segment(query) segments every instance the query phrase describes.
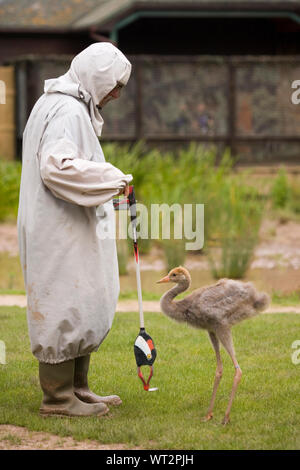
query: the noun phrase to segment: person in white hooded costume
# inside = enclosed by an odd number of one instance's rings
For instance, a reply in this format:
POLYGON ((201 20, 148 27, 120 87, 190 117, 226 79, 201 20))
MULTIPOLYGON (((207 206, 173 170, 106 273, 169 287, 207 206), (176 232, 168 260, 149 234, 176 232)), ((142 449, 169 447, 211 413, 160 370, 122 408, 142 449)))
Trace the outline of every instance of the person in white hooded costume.
POLYGON ((98 236, 105 229, 114 234, 115 218, 112 200, 113 196, 127 192, 132 176, 125 174, 105 160, 98 138, 101 134, 103 122, 99 109, 110 100, 118 97, 120 88, 127 84, 131 71, 131 64, 117 48, 109 43, 95 43, 75 56, 67 73, 55 79, 46 80, 43 94, 36 103, 29 117, 23 136, 23 158, 18 217, 18 232, 20 256, 27 294, 27 317, 32 352, 39 362, 39 374, 41 387, 44 393, 40 411, 41 415, 99 416, 108 412, 107 404, 121 404, 120 398, 115 395, 104 397, 96 395, 89 390, 87 376, 91 352, 96 351, 110 330, 114 316, 119 293, 119 276, 115 238, 98 236))

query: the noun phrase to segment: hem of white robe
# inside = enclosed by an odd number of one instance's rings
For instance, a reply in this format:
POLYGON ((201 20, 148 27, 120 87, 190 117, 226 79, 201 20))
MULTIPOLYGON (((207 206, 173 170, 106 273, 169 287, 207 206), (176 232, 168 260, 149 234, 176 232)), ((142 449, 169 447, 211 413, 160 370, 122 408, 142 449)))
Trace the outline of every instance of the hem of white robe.
POLYGON ((101 340, 97 346, 93 346, 91 349, 87 349, 84 353, 74 353, 68 356, 64 356, 63 358, 50 358, 41 357, 41 354, 36 354, 33 350, 32 353, 39 362, 49 364, 57 364, 73 360, 79 357, 83 357, 88 355, 92 353, 93 352, 97 352, 99 348, 109 333, 111 328, 111 326, 103 336, 101 340))
POLYGON ((65 357, 61 359, 59 358, 55 358, 47 359, 37 355, 33 352, 33 354, 38 361, 42 363, 51 364, 57 364, 73 360, 79 357, 83 357, 88 355, 92 353, 93 352, 97 352, 100 346, 108 334, 110 330, 111 329, 109 329, 102 339, 99 345, 95 346, 91 349, 86 351, 87 352, 81 353, 73 354, 69 356, 65 356, 65 357))
POLYGON ((49 364, 61 364, 59 363, 67 362, 73 360, 77 358, 86 356, 92 353, 93 352, 97 352, 98 348, 84 353, 75 355, 73 355, 60 359, 48 359, 40 358, 35 355, 34 355, 39 362, 49 364))

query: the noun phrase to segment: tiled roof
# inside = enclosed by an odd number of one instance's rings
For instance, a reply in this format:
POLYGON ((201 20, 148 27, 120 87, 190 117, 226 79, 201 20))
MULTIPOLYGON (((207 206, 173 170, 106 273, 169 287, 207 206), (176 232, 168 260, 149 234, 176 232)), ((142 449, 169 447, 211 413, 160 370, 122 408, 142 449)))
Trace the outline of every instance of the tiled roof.
POLYGON ((116 17, 126 14, 126 10, 132 10, 134 8, 144 9, 149 8, 153 9, 157 8, 172 9, 180 9, 184 8, 188 9, 213 5, 213 6, 227 9, 231 6, 244 6, 249 5, 249 8, 254 9, 259 6, 267 5, 270 10, 279 8, 287 10, 294 9, 300 10, 300 0, 67 0, 66 0, 0 0, 0 27, 31 28, 75 28, 88 27, 95 24, 100 26, 105 23, 111 21, 116 17))
POLYGON ((22 0, 0 0, 0 26, 29 27, 63 27, 70 26, 76 20, 102 4, 106 3, 110 0, 22 0))

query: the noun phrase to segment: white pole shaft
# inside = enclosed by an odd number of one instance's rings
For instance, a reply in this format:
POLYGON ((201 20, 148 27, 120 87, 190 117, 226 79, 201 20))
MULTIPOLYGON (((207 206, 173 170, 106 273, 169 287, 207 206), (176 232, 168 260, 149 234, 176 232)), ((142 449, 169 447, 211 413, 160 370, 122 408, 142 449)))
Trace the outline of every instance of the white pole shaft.
POLYGON ((136 263, 136 270, 137 288, 138 298, 139 310, 140 324, 140 328, 144 328, 144 319, 142 301, 142 293, 141 286, 140 267, 139 263, 140 262, 136 263))
MULTIPOLYGON (((137 288, 138 300, 139 310, 140 324, 140 328, 144 328, 144 318, 142 300, 141 278, 140 271, 139 256, 137 257, 136 266, 136 272, 137 288)), ((133 232, 133 238, 135 242, 137 240, 136 235, 136 229, 135 224, 132 224, 133 232)))

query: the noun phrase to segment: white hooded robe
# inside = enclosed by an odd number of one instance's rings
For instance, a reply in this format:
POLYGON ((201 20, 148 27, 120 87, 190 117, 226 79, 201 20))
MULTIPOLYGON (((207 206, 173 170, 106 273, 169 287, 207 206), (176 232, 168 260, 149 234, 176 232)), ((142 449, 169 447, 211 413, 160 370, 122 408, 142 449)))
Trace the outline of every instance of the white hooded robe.
POLYGON ((97 43, 90 46, 75 57, 68 72, 57 79, 46 80, 44 93, 36 103, 30 115, 23 136, 23 155, 18 217, 18 231, 20 258, 23 271, 27 296, 27 316, 32 352, 40 362, 57 363, 85 355, 97 350, 111 328, 119 293, 119 277, 115 237, 111 236, 115 229, 115 217, 112 200, 132 179, 132 175, 126 175, 105 160, 98 138, 101 133, 103 121, 96 105, 119 83, 126 85, 131 72, 131 64, 119 50, 109 43, 97 43), (105 230, 110 235, 106 238, 102 237, 105 230))

